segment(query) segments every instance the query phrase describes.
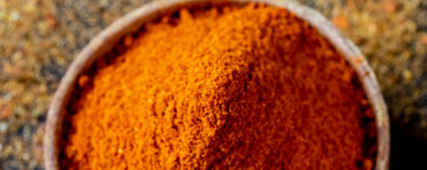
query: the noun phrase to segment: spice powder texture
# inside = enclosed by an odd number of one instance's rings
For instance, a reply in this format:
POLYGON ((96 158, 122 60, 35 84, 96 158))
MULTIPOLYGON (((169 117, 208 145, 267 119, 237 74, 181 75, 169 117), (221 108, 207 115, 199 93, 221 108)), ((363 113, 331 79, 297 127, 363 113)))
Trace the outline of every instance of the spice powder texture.
POLYGON ((240 7, 228 5, 201 10, 182 9, 174 15, 167 15, 157 21, 145 25, 139 33, 132 37, 125 38, 121 44, 127 46, 126 50, 105 66, 96 70, 94 74, 80 78, 81 94, 70 107, 69 130, 62 147, 61 163, 64 168, 77 169, 179 169, 274 168, 297 169, 357 169, 361 167, 357 162, 365 162, 364 168, 372 166, 372 161, 364 157, 362 147, 366 132, 360 123, 369 110, 363 91, 358 83, 356 74, 330 43, 308 24, 284 9, 255 4, 240 7))

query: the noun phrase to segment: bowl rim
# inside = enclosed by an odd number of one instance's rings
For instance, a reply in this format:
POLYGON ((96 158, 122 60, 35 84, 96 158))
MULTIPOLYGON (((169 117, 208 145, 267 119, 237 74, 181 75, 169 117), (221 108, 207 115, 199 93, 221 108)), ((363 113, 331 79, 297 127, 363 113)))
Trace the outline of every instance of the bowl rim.
MULTIPOLYGON (((43 143, 45 169, 54 170, 59 169, 59 141, 61 137, 62 124, 66 113, 66 109, 76 82, 78 77, 87 71, 93 64, 96 59, 103 57, 105 53, 112 49, 119 40, 126 35, 136 31, 144 24, 156 18, 169 11, 175 11, 182 6, 213 3, 213 1, 205 0, 177 0, 173 1, 153 1, 141 6, 115 21, 92 39, 77 56, 67 70, 56 91, 49 107, 43 143)), ((289 0, 221 0, 221 2, 240 3, 262 3, 273 6, 284 8, 301 19, 306 21, 330 42, 350 64, 357 74, 370 103, 374 111, 375 121, 377 132, 377 144, 378 148, 375 163, 375 170, 382 170, 389 169, 390 135, 389 119, 386 105, 376 78, 374 73, 366 59, 360 51, 352 42, 345 38, 335 26, 325 17, 317 11, 297 2, 289 0)))

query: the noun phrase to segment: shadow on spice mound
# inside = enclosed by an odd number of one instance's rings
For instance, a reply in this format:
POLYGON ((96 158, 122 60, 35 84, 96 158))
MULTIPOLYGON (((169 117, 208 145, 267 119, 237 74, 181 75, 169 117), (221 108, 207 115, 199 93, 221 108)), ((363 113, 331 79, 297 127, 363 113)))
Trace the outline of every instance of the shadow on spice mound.
POLYGON ((355 72, 333 47, 309 25, 283 9, 257 4, 251 4, 241 7, 228 5, 214 6, 202 9, 182 9, 143 26, 139 32, 126 37, 102 60, 97 61, 91 72, 79 79, 73 101, 69 108, 61 149, 61 166, 65 169, 173 169, 274 168, 297 169, 372 169, 374 165, 376 136, 373 115, 355 72))

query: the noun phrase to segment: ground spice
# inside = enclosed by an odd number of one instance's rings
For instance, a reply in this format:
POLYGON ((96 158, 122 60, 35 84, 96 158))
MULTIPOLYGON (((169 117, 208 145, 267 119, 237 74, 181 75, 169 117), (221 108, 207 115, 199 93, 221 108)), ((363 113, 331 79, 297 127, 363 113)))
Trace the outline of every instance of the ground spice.
POLYGON ((183 9, 176 13, 164 17, 158 21, 145 25, 137 35, 125 37, 112 53, 113 59, 99 62, 92 74, 81 77, 79 91, 69 110, 67 133, 65 133, 61 161, 63 168, 78 169, 207 169, 250 168, 263 169, 371 169, 374 165, 373 159, 375 152, 375 135, 372 112, 361 88, 355 73, 349 65, 319 33, 310 26, 283 9, 261 5, 253 4, 242 7, 228 5, 199 9, 183 9))

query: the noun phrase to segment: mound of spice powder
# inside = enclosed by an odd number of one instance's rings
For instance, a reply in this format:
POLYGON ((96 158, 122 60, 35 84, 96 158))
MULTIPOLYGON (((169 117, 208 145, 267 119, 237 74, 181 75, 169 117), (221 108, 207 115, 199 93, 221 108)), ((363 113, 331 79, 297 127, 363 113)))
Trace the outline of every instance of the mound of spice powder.
POLYGON ((366 147, 366 140, 376 137, 372 126, 365 123, 373 120, 372 112, 354 71, 326 39, 305 22, 283 9, 257 4, 252 4, 241 7, 228 5, 216 6, 204 9, 183 9, 144 26, 139 33, 125 38, 116 48, 116 56, 104 63, 100 61, 93 74, 79 78, 79 93, 70 106, 67 132, 64 136, 61 155, 62 168, 79 169, 223 169, 234 168, 277 169, 371 169, 374 165, 372 148, 366 147))

